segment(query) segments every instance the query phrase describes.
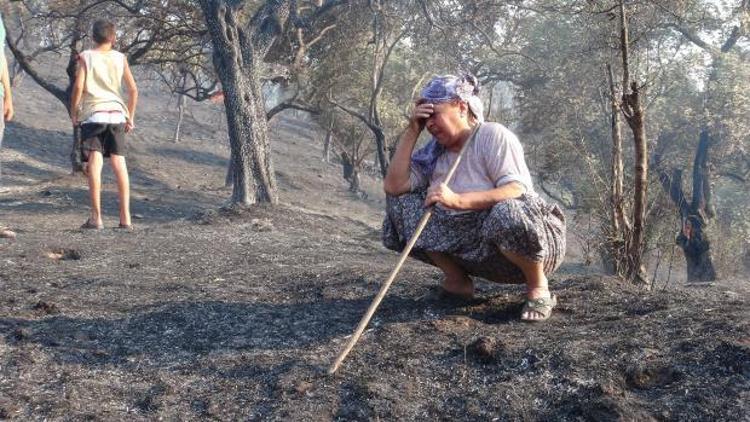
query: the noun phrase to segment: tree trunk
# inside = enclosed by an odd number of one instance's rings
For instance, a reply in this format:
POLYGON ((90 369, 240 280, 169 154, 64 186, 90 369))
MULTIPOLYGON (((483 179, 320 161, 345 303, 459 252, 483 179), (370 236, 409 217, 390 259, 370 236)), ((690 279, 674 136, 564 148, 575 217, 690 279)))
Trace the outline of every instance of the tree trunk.
MULTIPOLYGON (((69 44, 69 59, 66 68, 66 72, 68 79, 68 84, 65 92, 65 96, 62 100, 69 114, 70 114, 70 104, 76 76, 78 70, 79 54, 82 48, 82 39, 85 32, 83 20, 80 18, 76 20, 76 30, 69 44)), ((83 173, 83 165, 80 150, 82 140, 81 135, 80 126, 73 128, 73 139, 72 148, 70 153, 72 174, 83 173)))
POLYGON ((83 172, 83 164, 81 154, 81 131, 80 126, 75 126, 73 129, 73 144, 72 149, 70 153, 71 167, 72 174, 80 173, 83 172))
POLYGON ((229 187, 233 186, 234 180, 234 175, 233 160, 230 155, 230 159, 227 165, 227 169, 225 177, 225 187, 229 187))
POLYGON ((334 124, 335 124, 333 119, 330 119, 326 134, 324 141, 323 157, 325 162, 328 163, 330 162, 330 152, 333 135, 334 124))
POLYGON ((705 238, 703 233, 704 225, 697 216, 693 216, 685 221, 682 231, 677 237, 676 242, 682 249, 686 258, 688 282, 702 282, 713 281, 717 278, 710 250, 710 242, 705 238))
POLYGON ((271 160, 268 131, 259 75, 263 55, 237 22, 236 10, 224 0, 201 0, 200 2, 212 41, 214 52, 214 66, 224 91, 224 100, 231 153, 231 164, 233 188, 230 204, 248 206, 259 202, 278 203, 276 182, 271 160))
POLYGON ((225 91, 225 106, 227 113, 228 131, 231 151, 233 190, 231 203, 241 205, 250 205, 260 202, 277 203, 276 183, 271 164, 270 149, 264 110, 259 110, 259 105, 252 84, 261 84, 252 74, 248 79, 236 69, 233 71, 226 69, 221 76, 223 87, 230 86, 227 80, 236 82, 233 89, 225 91))
POLYGON ((624 174, 622 151, 622 133, 619 117, 620 113, 611 65, 607 64, 606 68, 610 91, 610 121, 612 141, 610 176, 610 216, 609 229, 611 230, 608 247, 603 252, 608 256, 603 260, 605 267, 611 274, 624 275, 621 260, 625 251, 625 239, 629 239, 630 225, 625 215, 624 208, 623 182, 624 174))
POLYGON ((648 182, 647 140, 645 130, 644 113, 641 102, 639 88, 634 81, 631 85, 631 92, 628 96, 627 100, 630 104, 632 115, 628 120, 632 130, 634 139, 635 163, 633 209, 633 225, 628 252, 630 264, 629 273, 632 280, 638 278, 642 275, 642 260, 645 238, 647 190, 648 182))
POLYGON ((349 191, 353 193, 358 194, 360 191, 360 177, 358 169, 357 170, 356 165, 353 169, 350 181, 349 191))
POLYGON ((676 243, 682 248, 687 265, 688 282, 714 281, 717 277, 711 253, 710 242, 705 232, 706 221, 709 217, 705 209, 710 206, 710 184, 707 164, 709 156, 711 141, 708 128, 704 128, 701 133, 693 166, 693 197, 689 204, 682 187, 682 170, 678 169, 673 170, 671 177, 665 169, 659 169, 658 174, 664 190, 668 192, 672 201, 678 208, 682 222, 682 228, 676 239, 676 243))
POLYGON ((186 96, 182 94, 178 94, 178 117, 173 138, 173 142, 178 143, 180 139, 181 126, 184 118, 184 114, 186 102, 186 96))
POLYGON ((354 172, 354 166, 353 162, 346 151, 342 151, 340 156, 342 165, 342 175, 343 179, 351 183, 351 179, 354 172))
POLYGON ((612 228, 617 234, 622 230, 630 231, 630 225, 625 215, 623 190, 624 180, 624 172, 622 152, 622 135, 619 115, 620 115, 611 67, 607 65, 609 77, 611 100, 611 125, 612 141, 611 174, 611 186, 612 228))
POLYGON ((708 165, 711 140, 708 128, 704 128, 701 132, 693 167, 693 194, 689 214, 686 216, 682 232, 677 238, 677 243, 683 250, 687 264, 688 282, 712 281, 716 280, 716 272, 713 263, 710 247, 710 243, 704 231, 706 224, 706 219, 711 217, 712 209, 708 165))
POLYGON ((389 164, 388 160, 388 156, 386 152, 386 139, 385 134, 379 126, 374 132, 376 140, 377 155, 382 177, 385 178, 388 168, 389 164))
POLYGON ((345 151, 341 151, 341 157, 343 176, 344 179, 349 182, 349 191, 356 194, 359 194, 361 181, 359 171, 359 161, 354 154, 351 156, 345 151))
POLYGON ((635 156, 632 229, 630 236, 626 239, 627 249, 626 273, 629 279, 636 281, 647 281, 642 264, 642 257, 645 244, 645 217, 646 212, 648 167, 647 156, 647 142, 645 129, 644 112, 641 102, 641 92, 636 82, 630 82, 629 55, 629 36, 626 12, 624 1, 620 1, 621 46, 623 73, 623 80, 622 111, 633 134, 635 156), (626 92, 630 86, 630 93, 626 92))
POLYGON ((489 89, 488 106, 486 111, 485 112, 485 116, 483 116, 485 121, 492 121, 492 112, 494 97, 495 86, 494 85, 494 84, 489 87, 489 89))

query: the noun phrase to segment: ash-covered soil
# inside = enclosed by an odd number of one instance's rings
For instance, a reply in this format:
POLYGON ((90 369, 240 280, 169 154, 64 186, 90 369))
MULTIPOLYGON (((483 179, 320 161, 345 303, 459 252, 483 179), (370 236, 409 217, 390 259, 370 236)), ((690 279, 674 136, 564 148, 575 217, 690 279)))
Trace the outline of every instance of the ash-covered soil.
POLYGON ((218 211, 229 191, 222 188, 227 151, 225 138, 216 138, 217 111, 205 105, 188 118, 182 143, 169 142, 174 111, 147 97, 130 159, 136 231, 131 233, 114 230, 117 212, 112 179, 105 187, 105 229, 99 232, 77 230, 87 215, 87 194, 83 178, 67 175, 68 135, 60 105, 46 110, 30 96, 26 104, 19 97, 18 120, 9 127, 2 154, 6 191, 0 194, 0 222, 18 230, 17 241, 0 240, 0 419, 35 420, 198 420, 744 420, 750 413, 750 328, 747 280, 723 281, 710 286, 684 287, 679 280, 650 292, 580 267, 574 252, 552 283, 561 303, 548 323, 527 325, 518 321, 523 289, 479 281, 480 304, 465 305, 440 302, 432 293, 440 273, 418 262, 407 263, 363 337, 335 376, 324 375, 398 258, 380 245, 381 196, 374 180, 364 181, 370 197, 363 201, 348 193, 338 165, 321 162, 320 136, 309 124, 285 117, 274 125, 274 148, 283 201, 278 207, 258 206, 246 211, 218 211), (41 112, 51 113, 51 119, 38 119, 41 112))

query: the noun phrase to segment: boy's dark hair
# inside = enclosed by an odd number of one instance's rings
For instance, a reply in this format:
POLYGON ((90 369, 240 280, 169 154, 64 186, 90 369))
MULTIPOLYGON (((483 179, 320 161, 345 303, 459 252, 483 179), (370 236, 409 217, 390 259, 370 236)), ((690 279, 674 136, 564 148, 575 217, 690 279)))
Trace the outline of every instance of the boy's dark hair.
POLYGON ((98 20, 94 22, 92 29, 92 35, 93 41, 97 44, 102 44, 108 42, 114 42, 115 36, 115 25, 111 22, 104 20, 98 20))

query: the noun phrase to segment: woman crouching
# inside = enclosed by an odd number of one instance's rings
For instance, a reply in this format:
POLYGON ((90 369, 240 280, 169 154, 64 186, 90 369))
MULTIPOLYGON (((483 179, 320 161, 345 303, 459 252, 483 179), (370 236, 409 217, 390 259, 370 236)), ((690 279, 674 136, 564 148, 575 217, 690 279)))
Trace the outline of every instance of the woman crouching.
POLYGON ((502 283, 526 283, 527 297, 521 316, 523 321, 540 321, 548 319, 557 299, 550 293, 547 276, 561 265, 565 250, 565 218, 558 206, 545 203, 534 191, 521 144, 513 133, 501 124, 484 122, 478 84, 473 76, 459 77, 448 75, 435 77, 423 89, 410 117, 408 127, 401 136, 384 182, 384 188, 387 195, 387 207, 383 230, 383 241, 387 248, 401 252, 414 232, 425 207, 435 205, 433 215, 411 252, 411 256, 441 269, 445 276, 441 288, 444 294, 469 299, 475 294, 471 275, 502 283), (466 142, 470 142, 450 184, 444 183, 447 173, 466 142), (420 134, 425 128, 433 137, 426 146, 414 152, 415 145, 420 134))

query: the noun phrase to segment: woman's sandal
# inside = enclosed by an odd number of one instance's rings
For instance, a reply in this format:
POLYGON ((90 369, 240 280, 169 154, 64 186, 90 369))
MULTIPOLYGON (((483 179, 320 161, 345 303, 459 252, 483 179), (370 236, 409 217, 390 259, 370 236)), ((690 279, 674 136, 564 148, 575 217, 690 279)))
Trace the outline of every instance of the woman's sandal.
POLYGON ((521 321, 528 322, 537 322, 546 321, 551 315, 553 309, 557 303, 557 295, 551 294, 549 298, 527 299, 524 304, 521 313, 521 321), (541 318, 524 318, 523 315, 528 312, 533 312, 541 315, 541 318))

